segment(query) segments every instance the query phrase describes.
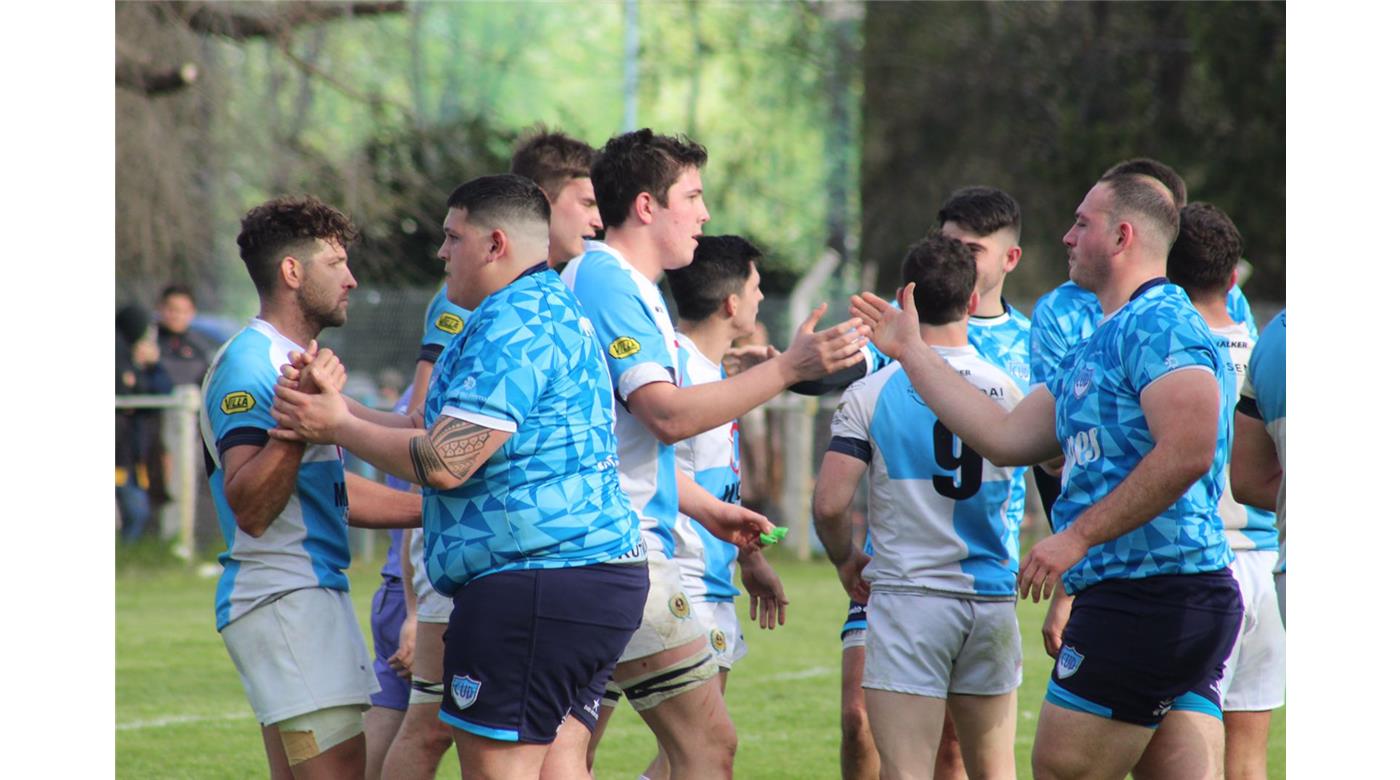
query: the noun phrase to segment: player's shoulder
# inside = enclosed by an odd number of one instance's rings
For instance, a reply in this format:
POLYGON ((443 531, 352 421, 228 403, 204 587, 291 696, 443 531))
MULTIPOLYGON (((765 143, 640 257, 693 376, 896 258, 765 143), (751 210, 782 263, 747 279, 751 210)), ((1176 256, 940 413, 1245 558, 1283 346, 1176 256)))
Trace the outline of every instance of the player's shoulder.
POLYGON ((424 323, 425 331, 437 330, 449 337, 456 336, 464 330, 466 323, 472 314, 471 310, 456 305, 448 300, 445 286, 438 291, 430 302, 425 312, 424 323))
POLYGON ((1071 281, 1067 281, 1047 292, 1038 299, 1032 311, 1032 318, 1058 313, 1066 309, 1076 307, 1090 301, 1096 301, 1094 294, 1071 281))
POLYGON ((1157 285, 1143 292, 1121 310, 1119 330, 1144 336, 1167 332, 1189 334, 1214 340, 1209 328, 1183 288, 1173 284, 1167 283, 1157 285))
POLYGON ((604 290, 616 294, 639 295, 644 281, 616 250, 601 242, 586 241, 584 252, 569 262, 562 273, 563 282, 581 296, 604 290))

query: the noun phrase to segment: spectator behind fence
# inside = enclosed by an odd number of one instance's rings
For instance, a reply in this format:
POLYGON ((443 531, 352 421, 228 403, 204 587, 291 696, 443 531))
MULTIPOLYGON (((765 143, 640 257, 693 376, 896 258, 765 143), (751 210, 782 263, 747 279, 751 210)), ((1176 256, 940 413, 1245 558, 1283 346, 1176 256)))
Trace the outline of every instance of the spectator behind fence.
MULTIPOLYGON (((116 413, 116 498, 122 522, 123 541, 135 541, 141 536, 152 512, 150 490, 153 472, 159 463, 159 411, 118 409, 116 413)), ((146 310, 138 305, 127 305, 116 314, 116 396, 169 393, 172 388, 171 378, 160 361, 160 351, 149 325, 150 317, 146 310)))
POLYGON ((168 285, 162 292, 157 312, 158 320, 157 342, 160 350, 161 360, 174 385, 190 384, 199 386, 209 365, 209 359, 217 348, 208 338, 190 328, 197 311, 193 293, 186 285, 176 283, 168 285))

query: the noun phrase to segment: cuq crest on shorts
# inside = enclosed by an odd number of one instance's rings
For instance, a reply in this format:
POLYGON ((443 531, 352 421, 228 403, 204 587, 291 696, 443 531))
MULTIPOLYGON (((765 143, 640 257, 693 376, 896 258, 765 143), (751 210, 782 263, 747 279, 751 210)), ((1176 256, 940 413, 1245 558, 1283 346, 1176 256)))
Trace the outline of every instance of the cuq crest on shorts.
POLYGON ((1084 656, 1068 645, 1063 645, 1060 651, 1056 667, 1056 676, 1062 679, 1072 676, 1078 671, 1083 660, 1084 656))
POLYGON ((476 701, 481 685, 480 681, 475 680, 468 675, 454 675, 451 684, 451 696, 459 709, 467 709, 476 701))

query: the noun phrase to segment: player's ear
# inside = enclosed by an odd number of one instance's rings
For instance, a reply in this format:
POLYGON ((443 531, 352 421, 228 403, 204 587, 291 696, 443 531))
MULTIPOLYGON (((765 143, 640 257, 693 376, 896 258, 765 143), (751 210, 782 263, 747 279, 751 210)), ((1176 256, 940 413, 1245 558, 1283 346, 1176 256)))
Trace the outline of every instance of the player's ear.
POLYGON ((1236 266, 1232 269, 1228 286, 1227 285, 1227 290, 1236 287, 1238 283, 1239 273, 1239 267, 1237 263, 1236 266))
POLYGON ((290 255, 286 255, 279 260, 278 271, 279 275, 285 285, 291 289, 299 289, 304 279, 304 268, 298 259, 290 255))
POLYGON ((739 302, 739 295, 732 293, 725 297, 723 303, 724 313, 727 318, 732 318, 737 314, 739 302))
POLYGON ((1005 265, 1005 271, 1010 272, 1018 265, 1022 255, 1022 248, 1018 246, 1012 246, 1007 250, 1005 265))
POLYGON ((500 259, 506 255, 510 244, 510 240, 508 234, 500 228, 493 228, 490 234, 491 243, 488 252, 487 262, 493 262, 500 259))
POLYGON ((980 296, 974 285, 968 303, 968 315, 975 313, 980 303, 980 296))
POLYGON ((1135 233, 1134 226, 1129 221, 1120 221, 1117 226, 1116 247, 1119 251, 1126 249, 1132 243, 1135 238, 1135 233))
POLYGON ((641 223, 645 225, 650 223, 654 220, 655 200, 652 194, 643 190, 637 194, 632 203, 632 211, 641 223))

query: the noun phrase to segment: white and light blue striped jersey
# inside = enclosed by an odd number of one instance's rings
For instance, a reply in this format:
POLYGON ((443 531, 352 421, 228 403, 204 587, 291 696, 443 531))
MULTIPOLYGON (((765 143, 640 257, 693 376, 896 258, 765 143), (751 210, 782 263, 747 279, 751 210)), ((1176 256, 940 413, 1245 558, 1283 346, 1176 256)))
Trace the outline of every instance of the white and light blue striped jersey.
MULTIPOLYGON (((1220 501, 1219 512, 1232 550, 1278 550, 1278 532, 1274 513, 1242 504, 1234 500, 1229 484, 1229 468, 1224 473, 1225 484, 1220 501)), ((1242 387, 1255 341, 1244 324, 1237 323, 1223 328, 1210 328, 1225 358, 1236 388, 1242 387)), ((1238 391, 1227 399, 1227 408, 1234 410, 1238 400, 1238 391)))
POLYGON ((463 332, 471 311, 452 303, 447 297, 447 290, 445 284, 436 294, 425 311, 422 341, 418 360, 435 364, 442 352, 456 336, 463 332))
MULTIPOLYGON (((1240 411, 1262 421, 1274 443, 1280 467, 1285 467, 1286 421, 1286 310, 1281 312, 1268 324, 1258 340, 1249 361, 1246 380, 1241 389, 1240 411)), ((1277 527, 1281 538, 1285 533, 1286 513, 1285 505, 1286 467, 1280 481, 1277 503, 1277 527)), ((1287 571, 1283 546, 1280 543, 1280 559, 1276 571, 1287 571)))
MULTIPOLYGON (((1030 355, 1032 384, 1048 382, 1052 372, 1059 367, 1073 346, 1081 342, 1091 334, 1103 318, 1102 308, 1095 294, 1069 280, 1042 296, 1034 307, 1031 322, 1031 340, 1030 355)), ((1233 321, 1246 324, 1252 338, 1257 338, 1258 332, 1247 300, 1239 287, 1235 285, 1227 295, 1227 309, 1233 321)))
MULTIPOLYGON (((698 522, 682 514, 675 527, 676 548, 674 557, 682 574, 682 586, 693 600, 731 603, 740 593, 733 583, 738 553, 737 546, 714 537, 698 522)), ((740 504, 741 476, 739 437, 740 423, 737 419, 675 444, 677 470, 691 477, 710 494, 729 503, 740 504)), ((722 367, 711 362, 685 334, 678 334, 681 383, 685 386, 724 380, 725 374, 722 367)))
POLYGON ((449 491, 424 487, 424 564, 435 590, 447 596, 474 579, 501 571, 574 567, 610 561, 641 550, 638 525, 618 482, 611 385, 594 335, 576 300, 544 262, 482 300, 462 332, 441 355, 425 403, 425 425, 430 428, 443 415, 513 434, 465 483, 449 491))
MULTIPOLYGON (((916 393, 901 365, 892 365, 848 387, 833 417, 830 449, 869 463, 867 525, 873 558, 863 571, 873 590, 914 589, 982 599, 1013 600, 1019 557, 1019 524, 1007 518, 1014 469, 994 466, 949 431, 916 393)), ((1023 396, 1016 382, 969 346, 933 348, 972 385, 1009 411, 1023 396)))
MULTIPOLYGON (((1015 381, 1023 396, 1030 390, 1030 320, 1002 299, 1004 314, 992 317, 969 316, 968 340, 985 359, 1004 371, 1015 381)), ((1011 498, 1008 509, 1008 521, 1019 525, 1024 518, 1026 501, 1026 467, 1018 467, 1012 479, 1011 498)))
POLYGON ((1130 579, 1171 574, 1189 574, 1221 570, 1233 560, 1218 512, 1232 436, 1233 411, 1224 402, 1233 395, 1233 380, 1207 326, 1182 289, 1159 278, 1140 287, 1123 307, 1102 322, 1090 336, 1075 349, 1045 385, 1055 399, 1056 432, 1066 459, 1061 481, 1061 493, 1052 510, 1052 524, 1056 533, 1070 526, 1083 511, 1116 489, 1155 445, 1141 406, 1141 395, 1153 382, 1176 370, 1207 370, 1221 388, 1215 456, 1210 470, 1162 513, 1133 531, 1094 547, 1061 578, 1070 595, 1105 579, 1130 579))
POLYGON ((348 505, 342 451, 334 445, 307 445, 298 469, 296 485, 285 507, 261 536, 255 538, 239 529, 224 492, 223 452, 236 445, 264 446, 269 440, 268 430, 278 427, 271 416, 275 385, 290 351, 303 349, 262 319, 254 319, 217 352, 202 387, 201 433, 212 470, 208 479, 226 549, 218 558, 223 570, 216 589, 216 628, 220 630, 249 611, 294 590, 318 587, 348 591, 349 582, 343 571, 350 561, 347 527, 348 505))
POLYGON ((663 552, 669 558, 674 556, 675 542, 672 530, 678 518, 675 447, 659 440, 628 410, 627 401, 633 391, 653 382, 678 383, 677 338, 658 285, 637 271, 616 250, 601 242, 586 241, 584 253, 570 261, 561 274, 564 282, 576 294, 602 346, 616 397, 616 432, 621 483, 642 523, 642 534, 649 549, 663 552))

